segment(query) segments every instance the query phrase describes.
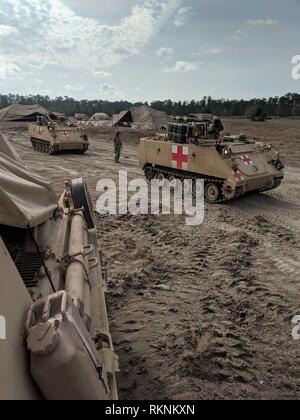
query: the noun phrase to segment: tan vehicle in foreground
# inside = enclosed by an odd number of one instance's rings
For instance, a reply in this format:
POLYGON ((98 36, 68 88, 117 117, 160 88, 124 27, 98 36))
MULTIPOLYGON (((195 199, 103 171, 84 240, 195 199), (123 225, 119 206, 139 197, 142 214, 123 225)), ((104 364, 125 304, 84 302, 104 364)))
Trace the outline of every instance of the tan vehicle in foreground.
MULTIPOLYGON (((139 150, 139 159, 141 168, 145 171, 145 175, 148 180, 155 178, 172 180, 175 178, 196 180, 205 179, 205 198, 208 202, 217 203, 226 201, 253 191, 262 192, 277 188, 281 183, 284 177, 283 166, 278 154, 271 146, 249 140, 244 135, 238 136, 228 136, 220 137, 220 131, 224 130, 220 121, 217 117, 212 124, 207 121, 200 121, 196 123, 184 124, 169 124, 167 135, 141 139, 139 150)), ((196 182, 194 182, 194 188, 196 188, 196 182)))
POLYGON ((68 127, 64 125, 55 123, 52 121, 43 117, 38 117, 37 124, 29 124, 29 132, 30 140, 34 149, 34 150, 52 155, 67 151, 72 151, 83 154, 89 149, 89 140, 87 135, 83 129, 75 127, 68 127))
POLYGON ((115 354, 109 328, 105 301, 106 273, 98 245, 93 210, 85 182, 81 178, 68 182, 58 202, 50 184, 26 168, 7 142, 0 134, 0 254, 1 278, 0 309, 0 400, 30 400, 43 398, 49 400, 103 400, 118 399, 115 374, 118 370, 118 360, 115 354))

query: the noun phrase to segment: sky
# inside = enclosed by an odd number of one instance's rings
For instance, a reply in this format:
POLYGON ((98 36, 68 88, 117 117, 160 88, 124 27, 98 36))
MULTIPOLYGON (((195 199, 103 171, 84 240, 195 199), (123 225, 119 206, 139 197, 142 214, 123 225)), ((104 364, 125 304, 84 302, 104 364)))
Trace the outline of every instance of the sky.
POLYGON ((211 96, 215 98, 244 99, 282 95, 288 92, 300 92, 300 81, 292 78, 292 58, 300 53, 300 0, 161 0, 0 0, 0 94, 16 93, 25 95, 34 94, 57 96, 69 96, 78 99, 90 99, 143 101, 163 100, 169 98, 173 100, 188 100, 211 96))

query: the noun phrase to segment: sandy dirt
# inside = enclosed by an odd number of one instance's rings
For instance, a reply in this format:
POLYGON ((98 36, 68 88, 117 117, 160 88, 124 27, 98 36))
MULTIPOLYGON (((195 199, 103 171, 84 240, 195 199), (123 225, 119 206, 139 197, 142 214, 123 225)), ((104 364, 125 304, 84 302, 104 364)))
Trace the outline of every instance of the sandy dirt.
MULTIPOLYGON (((183 217, 149 216, 97 216, 99 240, 102 244, 109 274, 108 293, 108 305, 112 335, 120 361, 121 373, 118 379, 121 399, 300 399, 300 342, 292 339, 292 318, 300 313, 300 120, 290 119, 257 123, 241 120, 225 120, 226 130, 233 134, 245 132, 257 139, 271 143, 280 151, 287 166, 285 180, 281 187, 272 192, 259 195, 251 195, 224 205, 206 205, 205 224, 197 227, 186 227, 183 217)), ((137 151, 138 135, 127 132, 122 134, 125 141, 121 165, 117 166, 113 161, 113 150, 110 131, 92 133, 91 149, 85 156, 71 155, 49 156, 33 152, 24 128, 11 125, 2 128, 28 166, 40 174, 52 180, 58 193, 63 189, 63 181, 80 175, 86 177, 94 202, 97 198, 96 185, 99 179, 106 177, 117 179, 119 169, 128 170, 130 179, 144 174, 138 169, 137 151)))

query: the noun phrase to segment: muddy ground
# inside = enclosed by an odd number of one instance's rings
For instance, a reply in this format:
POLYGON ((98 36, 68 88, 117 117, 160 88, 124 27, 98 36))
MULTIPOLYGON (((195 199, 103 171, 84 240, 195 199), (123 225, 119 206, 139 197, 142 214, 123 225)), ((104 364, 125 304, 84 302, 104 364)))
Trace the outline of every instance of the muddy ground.
MULTIPOLYGON (((300 312, 300 120, 272 120, 266 123, 254 123, 243 120, 225 120, 226 131, 233 133, 246 132, 257 139, 273 143, 280 151, 287 166, 285 181, 280 188, 272 192, 259 195, 251 195, 224 205, 206 205, 205 223, 198 227, 186 227, 182 217, 142 216, 97 216, 99 236, 106 258, 109 276, 108 303, 111 329, 116 350, 119 356, 121 372, 118 379, 121 399, 300 399, 300 342, 292 339, 292 318, 300 312)), ((53 181, 58 193, 62 191, 64 179, 83 175, 87 180, 95 202, 97 198, 96 183, 102 176, 117 179, 119 169, 127 169, 131 178, 142 174, 138 167, 137 154, 138 135, 127 132, 123 134, 125 142, 121 166, 114 165, 111 134, 108 130, 92 133, 91 149, 85 156, 65 155, 52 157, 32 151, 24 128, 13 125, 2 127, 28 166, 53 181)))

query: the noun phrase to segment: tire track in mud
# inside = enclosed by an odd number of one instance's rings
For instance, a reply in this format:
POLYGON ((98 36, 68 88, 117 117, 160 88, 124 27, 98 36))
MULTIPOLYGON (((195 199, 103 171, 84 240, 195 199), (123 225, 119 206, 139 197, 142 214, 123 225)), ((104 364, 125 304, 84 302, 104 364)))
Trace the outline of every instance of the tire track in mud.
MULTIPOLYGON (((296 258, 298 250, 298 239, 295 231, 290 229, 297 220, 293 211, 282 215, 282 208, 289 208, 288 199, 282 207, 281 200, 267 210, 263 204, 265 197, 258 197, 261 203, 257 204, 248 203, 251 198, 246 197, 241 209, 228 211, 228 206, 208 206, 205 225, 190 231, 178 221, 166 221, 162 219, 150 219, 142 222, 135 220, 130 229, 133 238, 143 237, 151 246, 152 258, 144 264, 149 267, 154 258, 160 260, 160 283, 149 286, 149 276, 143 277, 145 290, 141 293, 142 303, 134 302, 134 307, 151 305, 152 311, 145 311, 146 319, 148 314, 165 318, 167 312, 176 315, 176 331, 167 324, 164 341, 160 339, 155 347, 158 354, 165 357, 163 364, 169 375, 158 375, 160 389, 166 397, 203 398, 235 398, 287 398, 291 395, 298 396, 300 391, 296 372, 289 372, 289 381, 284 380, 287 367, 293 366, 299 359, 298 353, 290 338, 290 321, 300 307, 298 265, 296 258), (160 307, 165 309, 161 315, 156 309, 160 307), (174 362, 168 363, 168 356, 174 362)), ((137 392, 132 389, 131 398, 139 397, 137 392)), ((132 312, 125 310, 124 318, 132 312)), ((142 322, 141 330, 145 328, 146 322, 142 322)), ((167 319, 173 319, 168 313, 167 319)), ((131 376, 128 372, 126 380, 131 376)), ((130 341, 135 342, 134 336, 130 341)), ((146 353, 150 350, 142 349, 146 353)))
MULTIPOLYGON (((277 311, 282 315, 290 313, 289 301, 282 298, 281 285, 269 283, 270 274, 264 278, 264 269, 259 267, 259 277, 257 273, 257 256, 260 252, 260 243, 247 233, 240 233, 233 238, 222 230, 213 239, 210 229, 206 232, 202 227, 199 241, 194 233, 183 235, 179 226, 179 233, 169 232, 171 227, 158 220, 136 220, 131 223, 127 221, 130 228, 126 236, 131 235, 131 247, 141 235, 146 243, 154 242, 145 253, 147 257, 144 265, 150 269, 141 271, 137 277, 131 273, 122 274, 117 280, 125 281, 126 286, 117 292, 118 296, 128 298, 132 292, 131 288, 138 291, 141 301, 134 299, 131 303, 135 309, 140 308, 139 332, 146 330, 142 336, 146 337, 150 322, 153 337, 157 343, 138 352, 134 344, 138 339, 135 332, 127 329, 125 335, 131 344, 126 356, 132 352, 136 355, 147 354, 154 347, 157 355, 141 362, 142 368, 152 372, 155 368, 148 360, 157 360, 158 355, 164 358, 162 373, 168 371, 168 382, 163 374, 157 377, 161 394, 169 398, 178 397, 193 398, 196 392, 199 398, 207 398, 214 388, 215 398, 235 397, 238 390, 247 389, 248 398, 256 398, 267 397, 270 392, 264 379, 269 376, 264 372, 258 375, 257 366, 266 369, 272 367, 269 358, 273 350, 273 337, 269 342, 262 337, 278 317, 277 311), (166 320, 164 339, 153 334, 154 327, 152 319, 149 315, 160 318, 163 326, 166 320), (257 350, 260 346, 269 351, 269 356, 261 357, 257 350), (176 329, 169 327, 175 314, 176 329), (235 384, 235 392, 230 388, 230 384, 235 384), (159 267, 155 266, 156 259, 160 260, 159 267), (215 386, 216 382, 219 390, 216 394, 215 386), (178 262, 173 262, 174 258, 178 258, 178 262), (168 362, 169 357, 173 363, 168 362)), ((119 310, 126 325, 127 317, 131 318, 133 314, 130 307, 122 306, 119 310)), ((139 398, 139 383, 130 392, 130 398, 139 398)), ((152 393, 155 392, 149 384, 143 382, 143 388, 152 393)), ((127 369, 123 389, 132 376, 127 369)), ((124 220, 113 227, 119 231, 124 220)), ((279 361, 283 359, 281 349, 277 356, 279 361)), ((113 278, 111 288, 116 292, 113 278)), ((287 324, 285 318, 283 322, 285 329, 287 324)), ((124 350, 120 347, 121 355, 124 350)))

